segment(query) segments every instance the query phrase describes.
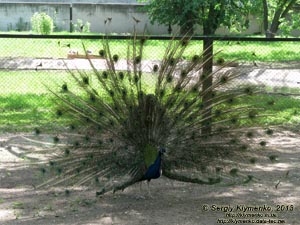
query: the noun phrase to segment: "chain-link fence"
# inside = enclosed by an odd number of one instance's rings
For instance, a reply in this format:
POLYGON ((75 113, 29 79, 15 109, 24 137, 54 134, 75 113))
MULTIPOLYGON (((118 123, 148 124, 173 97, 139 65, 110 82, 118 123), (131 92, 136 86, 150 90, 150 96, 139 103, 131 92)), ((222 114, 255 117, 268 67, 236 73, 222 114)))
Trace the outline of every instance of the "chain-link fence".
MULTIPOLYGON (((1 131, 24 130, 36 125, 51 127, 51 125, 59 125, 60 121, 56 119, 52 112, 54 106, 48 88, 55 88, 70 78, 69 73, 65 68, 87 71, 92 69, 86 57, 83 44, 94 64, 97 69, 102 70, 106 68, 105 60, 101 58, 101 51, 103 47, 103 37, 97 36, 59 36, 53 35, 49 36, 27 35, 0 35, 0 127, 1 131)), ((190 42, 181 60, 190 60, 195 55, 202 55, 204 38, 213 40, 214 56, 213 60, 214 70, 225 64, 225 69, 240 70, 241 76, 234 81, 234 85, 248 84, 265 86, 268 94, 276 92, 283 94, 289 93, 294 96, 298 94, 300 85, 300 39, 276 39, 254 38, 239 38, 194 37, 190 42)), ((146 74, 151 71, 152 66, 164 58, 164 53, 170 41, 169 37, 152 37, 147 38, 143 52, 143 70, 146 74)), ((126 61, 129 36, 108 36, 111 53, 118 55, 119 59, 116 70, 126 70, 126 61)), ((154 78, 148 74, 145 78, 150 85, 154 78)))

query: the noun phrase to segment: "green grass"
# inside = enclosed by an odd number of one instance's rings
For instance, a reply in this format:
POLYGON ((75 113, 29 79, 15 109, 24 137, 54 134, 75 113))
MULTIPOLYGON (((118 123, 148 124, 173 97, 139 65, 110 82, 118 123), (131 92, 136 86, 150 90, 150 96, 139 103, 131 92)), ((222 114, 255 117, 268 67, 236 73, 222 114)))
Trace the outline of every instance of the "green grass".
MULTIPOLYGON (((0 72, 0 132, 27 131, 32 131, 36 127, 41 127, 45 131, 54 131, 59 127, 65 127, 71 124, 70 119, 56 116, 55 111, 56 106, 53 101, 53 96, 49 94, 46 86, 54 90, 58 90, 64 82, 67 82, 70 90, 76 90, 76 85, 70 81, 71 78, 67 72, 58 72, 28 71, 20 73, 17 71, 13 72, 0 72)), ((291 97, 281 96, 258 95, 258 96, 245 97, 238 100, 234 106, 243 106, 253 104, 267 109, 262 113, 271 115, 264 117, 255 119, 255 125, 288 124, 292 125, 300 122, 300 99, 291 97), (274 100, 275 105, 267 105, 274 100)), ((147 89, 151 88, 151 79, 145 76, 145 81, 148 81, 147 89)), ((250 126, 254 124, 243 124, 246 126, 250 126)))
POLYGON ((56 89, 56 82, 61 83, 68 79, 68 74, 65 72, 56 72, 50 73, 30 71, 22 71, 22 73, 15 71, 11 71, 9 72, 0 72, 0 129, 2 132, 21 131, 28 131, 33 130, 33 127, 46 125, 45 127, 49 129, 54 126, 59 126, 63 121, 56 118, 53 112, 55 106, 47 88, 56 89))
MULTIPOLYGON (((51 131, 59 127, 65 127, 72 123, 69 119, 62 117, 58 118, 55 114, 55 106, 50 99, 49 96, 43 95, 38 95, 26 94, 24 95, 10 95, 5 98, 0 97, 0 107, 2 111, 0 118, 0 129, 2 132, 23 131, 32 131, 36 127, 42 127, 44 131, 51 131)), ((264 112, 259 113, 270 114, 270 115, 260 118, 255 119, 255 126, 264 125, 278 125, 285 124, 292 125, 300 122, 300 99, 296 99, 289 97, 276 97, 275 104, 274 106, 268 106, 264 112)), ((259 106, 266 107, 271 97, 261 95, 253 97, 239 101, 235 106, 241 106, 245 104, 252 104, 259 102, 259 106)), ((243 124, 247 127, 252 124, 243 124)))
POLYGON ((256 96, 240 98, 236 104, 240 106, 249 105, 254 105, 259 107, 266 109, 258 113, 266 116, 255 119, 255 123, 258 125, 280 125, 284 124, 292 126, 300 123, 300 99, 298 96, 297 98, 285 96, 278 96, 258 95, 256 96))
POLYGON ((54 71, 50 72, 50 71, 46 72, 42 71, 0 71, 0 96, 15 94, 34 94, 39 95, 49 93, 46 87, 53 88, 65 81, 68 81, 70 77, 67 71, 54 71))
MULTIPOLYGON (((223 57, 226 61, 230 60, 253 61, 277 61, 300 60, 300 52, 299 43, 295 42, 253 42, 215 41, 214 48, 215 51, 222 50, 218 57, 223 57)), ((66 58, 69 50, 77 50, 80 54, 84 54, 82 46, 82 40, 78 39, 41 39, 7 38, 1 38, 0 43, 0 57, 22 57, 45 58, 66 58), (69 43, 71 48, 66 47, 69 43)), ((165 49, 169 41, 155 40, 146 41, 143 58, 146 59, 158 60, 163 58, 165 49)), ((110 40, 110 46, 112 54, 118 54, 120 58, 126 58, 126 54, 128 42, 127 40, 110 40)), ((190 58, 196 54, 201 54, 202 50, 202 41, 191 41, 184 55, 185 58, 190 58)), ((93 54, 97 55, 100 49, 102 49, 102 40, 85 39, 83 42, 86 46, 87 49, 92 50, 93 54)), ((55 34, 73 35, 65 32, 55 34)))
POLYGON ((231 60, 253 61, 281 61, 300 60, 300 47, 299 49, 300 44, 296 42, 239 42, 239 44, 236 42, 216 42, 214 46, 215 51, 218 50, 223 50, 217 57, 223 57, 226 61, 231 60))
MULTIPOLYGON (((67 82, 69 90, 80 94, 80 90, 75 83, 69 73, 65 71, 61 72, 54 71, 50 72, 38 71, 12 71, 6 72, 0 71, 0 132, 33 131, 35 127, 42 127, 44 131, 52 131, 59 127, 65 127, 71 124, 70 119, 63 117, 58 117, 55 113, 57 107, 53 100, 54 100, 54 96, 49 92, 48 88, 57 92, 61 90, 61 85, 67 82)), ((143 83, 148 90, 153 87, 151 84, 152 80, 145 76, 143 83)), ((90 76, 91 84, 96 77, 90 76)), ((94 88, 99 90, 99 86, 95 85, 94 88)), ((104 92, 99 91, 99 94, 104 94, 104 92)))

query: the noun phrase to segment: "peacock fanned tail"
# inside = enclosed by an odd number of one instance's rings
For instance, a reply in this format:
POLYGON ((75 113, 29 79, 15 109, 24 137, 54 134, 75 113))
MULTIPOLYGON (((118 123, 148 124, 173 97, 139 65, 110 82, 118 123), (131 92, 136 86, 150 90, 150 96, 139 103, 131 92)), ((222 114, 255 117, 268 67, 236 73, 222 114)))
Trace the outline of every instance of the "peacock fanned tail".
POLYGON ((91 71, 79 71, 69 70, 72 81, 65 82, 59 86, 58 90, 49 89, 56 98, 57 108, 56 116, 69 118, 72 122, 66 132, 55 136, 52 141, 56 144, 52 149, 51 159, 41 167, 42 174, 51 174, 39 187, 45 187, 61 185, 97 185, 97 196, 109 191, 123 190, 127 187, 141 180, 147 169, 156 158, 158 147, 162 146, 167 149, 167 155, 163 156, 162 170, 164 175, 172 179, 203 184, 215 184, 230 178, 239 176, 243 182, 251 181, 252 176, 240 174, 237 163, 242 161, 251 148, 247 143, 251 138, 251 130, 246 132, 242 126, 243 122, 254 124, 261 108, 251 105, 234 103, 244 98, 250 98, 258 91, 256 87, 232 85, 240 73, 224 70, 226 62, 211 74, 206 75, 202 73, 204 63, 202 54, 183 60, 185 53, 189 46, 190 38, 186 36, 179 40, 171 39, 168 43, 162 60, 158 63, 146 62, 143 54, 148 42, 147 38, 143 36, 139 37, 135 36, 128 41, 127 58, 123 59, 110 50, 109 40, 103 40, 103 47, 99 53, 104 59, 106 66, 106 70, 98 70, 90 58, 91 71), (210 88, 203 90, 203 82, 211 77, 215 78, 210 88), (203 102, 203 95, 211 94, 209 101, 203 102), (211 128, 210 134, 203 132, 206 126, 211 128), (120 65, 125 65, 126 69, 120 69, 120 65))

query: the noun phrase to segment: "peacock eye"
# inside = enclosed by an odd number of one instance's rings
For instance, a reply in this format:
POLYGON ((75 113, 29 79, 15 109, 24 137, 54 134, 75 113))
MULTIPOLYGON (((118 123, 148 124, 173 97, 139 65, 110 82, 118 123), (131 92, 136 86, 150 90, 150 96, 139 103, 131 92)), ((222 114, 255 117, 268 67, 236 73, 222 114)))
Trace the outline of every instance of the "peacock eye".
POLYGON ((259 143, 262 147, 266 146, 267 143, 264 141, 262 141, 259 143))
POLYGON ((69 149, 65 149, 65 155, 68 156, 70 155, 70 150, 69 149))
POLYGON ((102 73, 102 77, 105 79, 109 78, 108 77, 108 75, 107 71, 103 71, 102 73))
POLYGON ((53 136, 53 141, 54 143, 58 143, 60 140, 56 135, 54 138, 53 136))
POLYGON ((113 120, 110 120, 109 122, 110 126, 114 126, 115 124, 113 120))
POLYGON ((90 139, 90 137, 86 135, 84 138, 84 141, 89 141, 90 139))
POLYGON ((172 75, 170 74, 168 74, 166 78, 166 81, 169 83, 171 83, 173 79, 172 75))
POLYGON ((74 144, 73 144, 75 148, 79 147, 80 145, 81 144, 77 141, 75 141, 74 144))
POLYGON ((224 58, 221 57, 217 59, 217 64, 219 65, 223 65, 225 62, 224 58))
POLYGON ((251 131, 250 131, 246 133, 246 136, 249 138, 253 138, 254 137, 254 133, 251 131))
POLYGON ((90 100, 91 102, 95 102, 96 100, 96 99, 95 95, 91 94, 90 96, 90 100))
POLYGON ((83 77, 82 80, 85 85, 88 85, 89 83, 89 78, 87 77, 83 77))
POLYGON ((123 97, 127 96, 127 91, 123 89, 122 91, 122 95, 123 97))
POLYGON ((176 61, 174 58, 170 58, 169 60, 169 64, 170 66, 174 66, 176 61))
POLYGON ((200 60, 200 56, 198 55, 194 55, 192 58, 192 62, 195 63, 199 62, 200 60))
POLYGON ((34 130, 35 135, 40 135, 41 132, 40 129, 36 128, 34 130))
POLYGON ((273 130, 271 129, 267 129, 266 134, 271 135, 273 134, 273 130))
POLYGON ((221 115, 222 113, 222 111, 218 109, 218 110, 215 111, 215 114, 217 117, 221 115))
POLYGON ((70 195, 70 190, 66 189, 65 191, 65 195, 68 196, 70 195))
POLYGON ((47 172, 45 168, 40 168, 41 173, 44 174, 47 172))
POLYGON ((232 98, 228 98, 227 103, 231 104, 234 103, 234 99, 232 98))
POLYGON ((245 94, 250 95, 254 94, 253 93, 253 91, 251 87, 246 87, 244 90, 245 94))
POLYGON ((63 84, 62 86, 62 90, 63 92, 67 92, 68 91, 68 87, 67 84, 63 84))
POLYGON ((144 95, 143 91, 140 91, 138 95, 139 95, 140 98, 143 98, 144 96, 144 95))
POLYGON ((137 83, 138 83, 139 79, 139 78, 136 74, 134 77, 134 82, 137 83))
POLYGON ((102 57, 105 57, 106 53, 105 55, 105 49, 104 51, 103 49, 99 51, 99 55, 102 57))
POLYGON ((114 97, 114 93, 115 94, 113 90, 109 90, 109 95, 112 97, 114 97))
POLYGON ((153 72, 157 72, 159 68, 158 65, 154 65, 153 68, 153 72))
POLYGON ((192 92, 198 92, 198 88, 199 87, 195 86, 192 88, 192 92))
POLYGON ((118 62, 119 58, 119 57, 116 53, 114 56, 113 54, 113 58, 112 56, 114 62, 118 62))
POLYGON ((63 112, 61 110, 57 110, 56 113, 57 116, 59 117, 63 115, 63 112))
POLYGON ((227 83, 227 82, 229 79, 227 75, 223 75, 220 80, 221 83, 227 83))
POLYGON ((119 79, 122 80, 124 79, 124 73, 123 72, 119 72, 118 75, 119 75, 119 79))
POLYGON ((207 77, 207 75, 203 74, 202 75, 201 73, 200 78, 202 81, 206 79, 207 77))
POLYGON ((239 170, 236 168, 232 168, 234 169, 231 169, 229 173, 230 173, 231 176, 236 176, 239 170))
POLYGON ((187 76, 187 72, 184 70, 182 70, 180 74, 181 78, 185 78, 187 76))
POLYGON ((182 39, 181 41, 181 45, 184 47, 188 45, 189 41, 188 39, 182 39))
POLYGON ((268 105, 273 106, 275 103, 275 101, 273 100, 269 100, 267 103, 268 105))
POLYGON ((250 111, 248 114, 249 119, 255 119, 257 116, 257 112, 253 111, 250 111))
POLYGON ((145 44, 145 43, 147 39, 146 37, 142 37, 140 40, 141 45, 145 44))
POLYGON ((160 97, 163 97, 165 94, 165 90, 161 89, 163 90, 160 90, 160 97))
POLYGON ((139 64, 141 62, 141 58, 142 57, 138 56, 134 59, 134 63, 137 64, 139 64))
POLYGON ((232 117, 230 120, 232 124, 236 124, 238 121, 239 120, 235 117, 232 117))

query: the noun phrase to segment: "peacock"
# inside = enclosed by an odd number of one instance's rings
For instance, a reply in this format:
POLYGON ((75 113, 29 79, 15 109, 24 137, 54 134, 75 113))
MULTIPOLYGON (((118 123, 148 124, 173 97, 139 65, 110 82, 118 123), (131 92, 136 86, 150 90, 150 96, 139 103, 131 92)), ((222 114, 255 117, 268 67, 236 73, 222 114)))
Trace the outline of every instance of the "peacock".
MULTIPOLYGON (((105 70, 98 70, 94 60, 88 58, 91 70, 67 70, 71 78, 49 90, 54 98, 56 116, 68 119, 69 123, 63 132, 55 134, 52 141, 53 147, 46 149, 47 160, 37 163, 44 178, 38 188, 42 188, 62 185, 69 186, 92 185, 96 190, 96 195, 123 190, 137 182, 159 178, 162 172, 163 176, 180 181, 211 185, 223 182, 244 183, 253 180, 253 175, 240 172, 238 164, 246 161, 250 151, 263 143, 255 144, 252 138, 255 134, 255 125, 262 108, 244 103, 260 91, 258 87, 246 85, 237 85, 233 82, 239 77, 239 72, 226 69, 226 61, 210 74, 203 73, 204 64, 208 61, 204 56, 205 52, 190 57, 186 53, 192 37, 170 38, 161 61, 151 61, 144 59, 144 50, 147 46, 148 37, 134 34, 128 41, 127 56, 123 59, 111 50, 110 41, 104 38, 100 47, 99 54, 106 66, 105 70), (209 88, 203 88, 203 83, 213 77, 213 82, 209 88)), ((34 131, 38 137, 42 137, 42 130, 38 128, 34 131)), ((87 51, 83 43, 83 50, 87 51)))
MULTIPOLYGON (((139 181, 142 181, 147 180, 148 189, 148 193, 151 198, 152 196, 150 192, 149 181, 150 183, 151 179, 156 179, 160 177, 161 175, 161 163, 163 154, 167 151, 163 148, 160 148, 158 152, 157 156, 155 160, 152 164, 148 165, 146 165, 147 167, 147 169, 143 176, 139 181)), ((141 189, 141 186, 140 187, 141 189)))

